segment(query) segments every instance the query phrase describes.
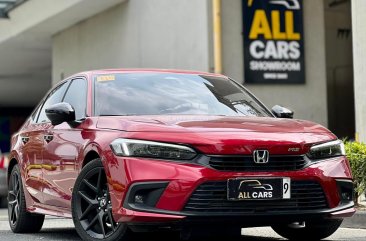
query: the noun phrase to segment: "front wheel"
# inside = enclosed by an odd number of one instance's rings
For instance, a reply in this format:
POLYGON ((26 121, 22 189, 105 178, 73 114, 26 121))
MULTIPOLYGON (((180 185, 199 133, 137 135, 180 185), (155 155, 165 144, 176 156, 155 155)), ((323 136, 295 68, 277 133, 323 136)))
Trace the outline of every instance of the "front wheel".
POLYGON ((72 198, 72 215, 74 224, 77 232, 83 240, 93 241, 97 241, 101 240, 105 241, 126 240, 129 232, 127 226, 121 223, 116 223, 112 215, 112 209, 105 171, 100 159, 95 159, 87 164, 82 170, 76 181, 73 191, 72 198))
POLYGON ((341 224, 343 220, 339 219, 340 220, 329 220, 323 219, 325 220, 321 220, 310 222, 305 222, 305 226, 294 224, 284 225, 280 225, 272 226, 272 228, 275 232, 281 236, 290 240, 312 240, 316 241, 317 240, 321 240, 330 236, 337 231, 341 224))

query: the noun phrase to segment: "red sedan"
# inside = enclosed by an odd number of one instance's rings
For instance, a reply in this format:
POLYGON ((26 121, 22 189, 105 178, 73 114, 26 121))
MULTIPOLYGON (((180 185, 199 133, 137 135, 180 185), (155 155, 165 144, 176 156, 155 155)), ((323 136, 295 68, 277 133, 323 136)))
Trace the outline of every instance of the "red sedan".
POLYGON ((180 233, 182 240, 201 233, 217 237, 221 235, 239 237, 241 227, 270 226, 279 234, 290 239, 318 240, 328 237, 338 229, 344 217, 352 216, 354 212, 352 176, 342 141, 323 126, 307 121, 290 119, 294 113, 277 105, 270 111, 244 87, 227 77, 208 73, 160 70, 101 70, 77 74, 59 83, 48 93, 21 128, 12 138, 12 148, 8 173, 9 222, 14 233, 36 232, 41 229, 45 215, 72 217, 78 234, 85 240, 124 240, 135 232, 159 231, 180 233))

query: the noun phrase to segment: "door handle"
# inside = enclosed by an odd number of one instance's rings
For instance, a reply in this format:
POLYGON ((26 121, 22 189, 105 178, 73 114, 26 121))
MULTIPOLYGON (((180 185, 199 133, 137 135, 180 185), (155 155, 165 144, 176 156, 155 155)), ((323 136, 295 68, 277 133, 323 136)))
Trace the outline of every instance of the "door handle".
POLYGON ((23 136, 22 135, 21 140, 24 145, 27 144, 30 138, 25 136, 23 136))
POLYGON ((53 135, 52 135, 46 134, 48 135, 44 135, 44 140, 48 143, 52 141, 53 139, 53 135))

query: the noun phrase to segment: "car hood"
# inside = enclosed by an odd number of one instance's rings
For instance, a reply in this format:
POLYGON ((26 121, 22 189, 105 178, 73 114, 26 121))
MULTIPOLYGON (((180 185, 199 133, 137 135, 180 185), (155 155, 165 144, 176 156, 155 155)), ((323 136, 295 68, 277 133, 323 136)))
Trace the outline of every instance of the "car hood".
POLYGON ((172 143, 180 143, 191 146, 199 150, 203 153, 218 155, 237 155, 250 154, 257 149, 265 149, 269 150, 271 154, 284 154, 295 155, 308 153, 311 144, 324 142, 336 139, 336 136, 324 127, 320 125, 307 121, 287 119, 256 117, 232 117, 210 116, 130 116, 126 117, 100 117, 96 126, 100 129, 119 130, 123 131, 119 136, 126 138, 151 140, 172 143))
POLYGON ((232 117, 210 116, 121 116, 117 117, 100 117, 97 124, 97 127, 103 129, 111 129, 132 132, 256 132, 279 133, 328 133, 331 131, 320 125, 309 121, 290 119, 285 119, 265 117, 232 117))

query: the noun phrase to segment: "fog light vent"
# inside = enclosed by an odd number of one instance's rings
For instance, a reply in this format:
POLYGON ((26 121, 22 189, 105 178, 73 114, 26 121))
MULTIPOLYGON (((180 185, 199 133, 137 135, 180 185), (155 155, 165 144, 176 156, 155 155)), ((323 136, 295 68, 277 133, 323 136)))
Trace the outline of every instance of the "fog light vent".
POLYGON ((352 195, 348 192, 342 192, 341 194, 342 200, 345 200, 352 201, 352 195))
POLYGON ((132 184, 129 189, 126 196, 124 203, 124 207, 129 209, 136 210, 143 208, 146 210, 148 208, 154 208, 165 190, 169 183, 168 181, 164 182, 158 181, 160 182, 137 182, 132 184))
POLYGON ((145 200, 144 195, 138 194, 136 194, 134 198, 134 202, 137 204, 143 204, 144 202, 144 198, 145 200))
POLYGON ((337 183, 339 194, 341 201, 342 202, 349 202, 353 201, 354 196, 354 192, 353 183, 351 180, 337 180, 337 183))

